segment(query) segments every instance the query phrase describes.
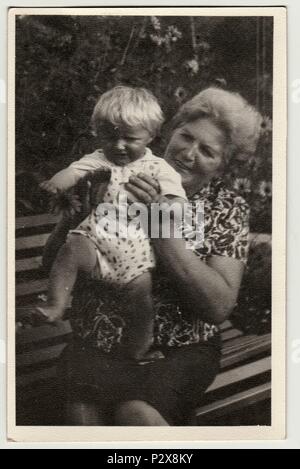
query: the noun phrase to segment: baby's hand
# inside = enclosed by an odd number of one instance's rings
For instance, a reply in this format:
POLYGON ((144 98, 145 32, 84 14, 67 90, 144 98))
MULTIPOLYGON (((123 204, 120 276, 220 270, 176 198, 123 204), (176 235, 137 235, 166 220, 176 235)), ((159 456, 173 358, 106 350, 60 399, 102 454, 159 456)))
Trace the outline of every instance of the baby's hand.
POLYGON ((90 201, 93 208, 103 201, 104 195, 107 189, 108 184, 111 178, 111 169, 105 169, 101 168, 86 176, 89 182, 90 188, 90 201))
POLYGON ((58 189, 54 183, 49 180, 43 182, 38 186, 42 189, 48 192, 49 193, 53 194, 57 194, 58 190, 58 189))

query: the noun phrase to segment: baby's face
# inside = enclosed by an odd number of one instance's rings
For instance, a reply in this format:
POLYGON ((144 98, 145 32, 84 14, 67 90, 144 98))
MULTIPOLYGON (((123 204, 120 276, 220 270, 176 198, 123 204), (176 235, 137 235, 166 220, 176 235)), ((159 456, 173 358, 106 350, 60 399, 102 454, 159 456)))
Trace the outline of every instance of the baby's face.
POLYGON ((141 126, 131 127, 123 125, 117 126, 117 127, 110 123, 102 123, 98 131, 99 137, 99 141, 107 159, 116 164, 122 166, 137 160, 144 156, 146 147, 152 139, 150 132, 141 126))

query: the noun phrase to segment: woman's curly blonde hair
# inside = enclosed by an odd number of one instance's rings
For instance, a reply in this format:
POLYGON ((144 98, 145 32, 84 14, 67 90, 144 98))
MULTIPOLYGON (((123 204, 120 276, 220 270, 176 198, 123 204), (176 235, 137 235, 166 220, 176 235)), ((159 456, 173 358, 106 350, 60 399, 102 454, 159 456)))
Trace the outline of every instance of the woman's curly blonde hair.
POLYGON ((218 126, 224 130, 227 136, 230 150, 230 156, 243 156, 251 154, 255 152, 261 132, 262 121, 263 121, 261 114, 240 95, 220 88, 211 87, 204 90, 182 105, 173 120, 173 129, 177 128, 186 123, 201 117, 210 117, 218 126))

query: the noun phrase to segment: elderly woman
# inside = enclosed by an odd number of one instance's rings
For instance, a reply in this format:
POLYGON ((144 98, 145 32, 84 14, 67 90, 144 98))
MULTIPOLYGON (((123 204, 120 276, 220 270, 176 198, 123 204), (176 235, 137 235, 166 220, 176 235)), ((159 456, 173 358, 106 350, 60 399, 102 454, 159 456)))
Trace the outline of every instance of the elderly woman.
MULTIPOLYGON (((230 165, 231 160, 241 154, 250 154, 255 151, 260 131, 261 117, 240 95, 212 87, 201 92, 181 107, 174 119, 171 137, 164 157, 181 175, 183 184, 194 211, 204 204, 204 241, 200 244, 196 236, 189 236, 188 249, 184 238, 157 238, 152 240, 160 264, 155 275, 154 297, 156 308, 156 320, 154 346, 160 359, 138 363, 118 356, 118 346, 126 332, 125 316, 126 299, 109 287, 105 296, 97 296, 97 286, 90 280, 74 294, 72 320, 75 340, 64 352, 60 368, 65 396, 66 425, 187 425, 189 415, 201 402, 204 392, 213 381, 219 369, 221 344, 218 327, 230 314, 236 303, 247 256, 249 208, 243 198, 226 188, 221 177, 230 165)), ((147 204, 160 201, 160 191, 157 182, 148 176, 141 174, 131 179, 126 188, 140 201, 147 204)))

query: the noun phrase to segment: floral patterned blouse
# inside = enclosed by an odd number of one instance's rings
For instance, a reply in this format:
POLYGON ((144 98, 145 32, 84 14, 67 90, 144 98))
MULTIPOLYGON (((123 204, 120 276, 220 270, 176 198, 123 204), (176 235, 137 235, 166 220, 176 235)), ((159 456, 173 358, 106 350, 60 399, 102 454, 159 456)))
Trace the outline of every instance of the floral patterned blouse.
MULTIPOLYGON (((185 233, 189 247, 205 263, 210 256, 224 256, 234 258, 246 263, 248 254, 249 216, 249 207, 243 198, 236 193, 226 188, 221 179, 215 179, 199 190, 190 200, 193 211, 200 207, 204 207, 204 240, 200 242, 196 235, 192 236, 188 232, 190 228, 185 225, 185 233)), ((76 335, 87 343, 105 352, 110 352, 122 339, 126 326, 125 320, 127 303, 125 294, 122 290, 107 286, 91 280, 85 280, 84 284, 80 282, 74 294, 71 322, 76 335)), ((200 319, 199 310, 197 315, 191 310, 188 299, 182 295, 163 271, 162 267, 158 265, 154 277, 153 295, 155 311, 155 320, 154 343, 157 347, 179 347, 211 340, 218 334, 219 330, 215 325, 206 323, 200 319)))

